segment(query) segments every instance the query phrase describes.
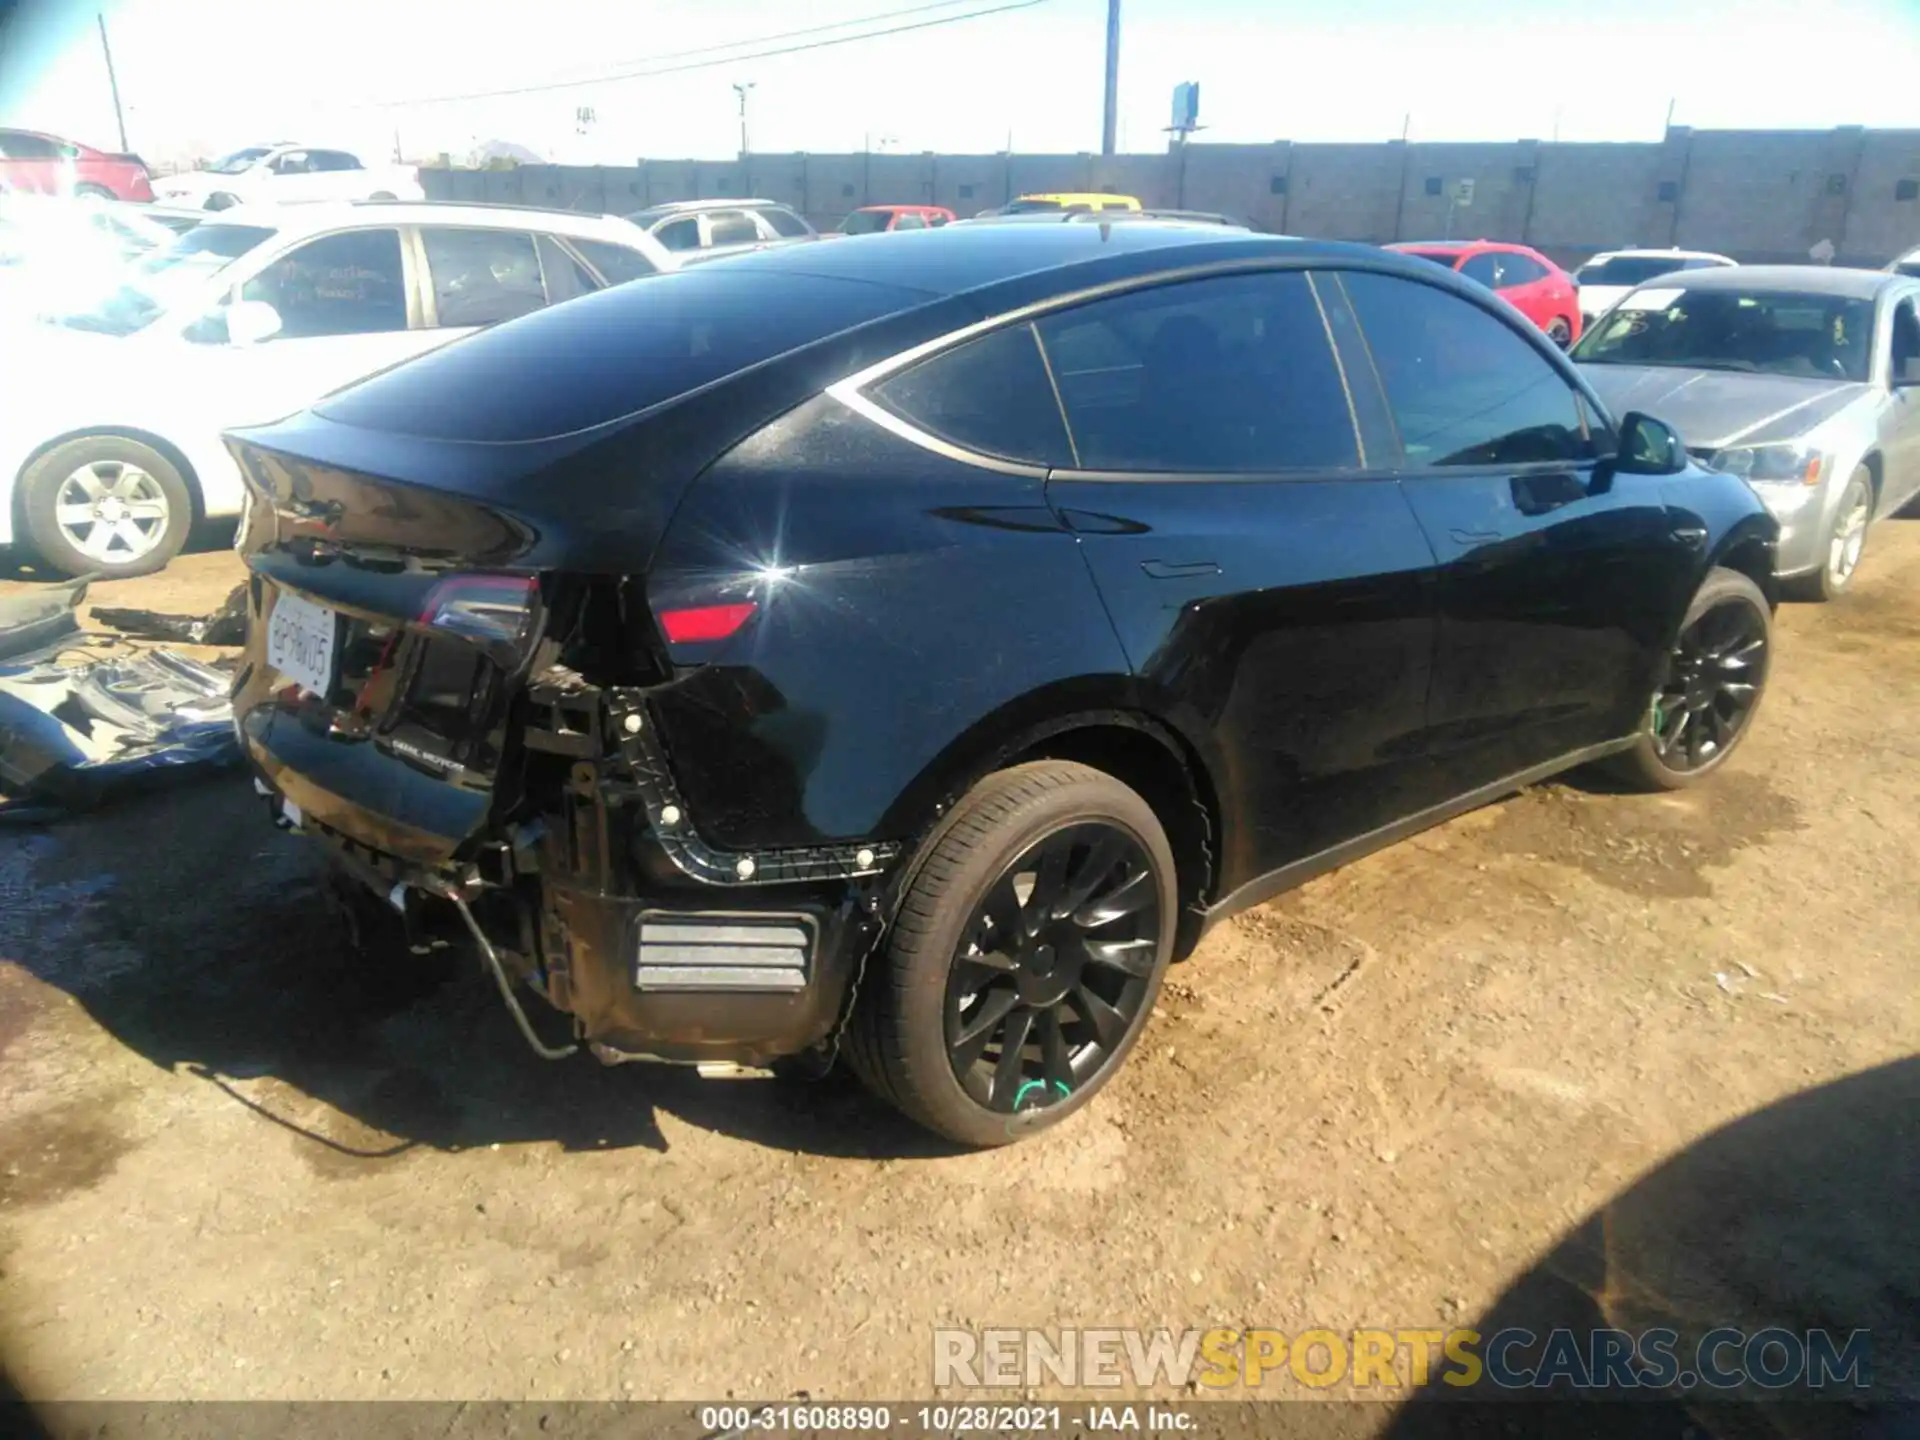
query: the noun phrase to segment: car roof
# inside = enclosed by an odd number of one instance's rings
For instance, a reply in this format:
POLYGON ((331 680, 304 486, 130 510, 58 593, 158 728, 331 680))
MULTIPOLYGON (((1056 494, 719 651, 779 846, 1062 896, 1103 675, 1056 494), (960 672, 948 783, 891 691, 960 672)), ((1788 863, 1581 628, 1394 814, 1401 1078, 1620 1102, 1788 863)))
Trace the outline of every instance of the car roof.
POLYGON ((205 214, 202 225, 237 224, 271 229, 283 235, 309 233, 358 226, 431 224, 541 231, 589 238, 617 234, 631 240, 632 225, 619 217, 573 211, 424 201, 348 201, 303 203, 298 205, 244 204, 205 214))
POLYGON ((928 211, 944 211, 947 207, 929 203, 874 203, 856 207, 857 211, 917 212, 928 211))
POLYGON ((1735 291, 1792 293, 1872 300, 1889 287, 1913 283, 1909 279, 1879 270, 1807 265, 1772 265, 1768 266, 1739 266, 1684 272, 1684 278, 1672 283, 1690 291, 1735 291))
POLYGON ((1618 258, 1653 259, 1671 258, 1678 259, 1706 259, 1733 263, 1731 258, 1721 253, 1672 247, 1632 247, 1599 252, 1590 257, 1589 264, 1618 258))
POLYGON ((1461 255, 1490 251, 1536 255, 1540 252, 1519 243, 1476 239, 1472 240, 1406 241, 1395 242, 1383 248, 1402 252, 1415 251, 1461 255))
POLYGON ((631 213, 636 214, 665 214, 679 212, 695 213, 712 209, 750 207, 770 207, 789 208, 781 202, 764 198, 743 197, 739 198, 713 198, 659 202, 651 204, 631 213))

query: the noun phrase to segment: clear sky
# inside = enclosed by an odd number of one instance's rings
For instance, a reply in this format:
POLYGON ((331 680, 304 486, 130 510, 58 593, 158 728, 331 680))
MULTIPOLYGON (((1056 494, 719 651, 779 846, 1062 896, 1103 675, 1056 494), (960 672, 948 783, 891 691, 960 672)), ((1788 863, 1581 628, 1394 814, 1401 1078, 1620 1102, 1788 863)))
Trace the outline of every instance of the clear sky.
MULTIPOLYGON (((752 60, 680 53, 907 9, 913 0, 160 0, 118 0, 107 10, 132 146, 155 157, 284 137, 386 150, 397 130, 408 154, 466 150, 476 139, 508 138, 563 162, 627 163, 636 157, 727 157, 739 145, 735 83, 753 82, 748 113, 754 150, 1000 151, 1098 150, 1106 0, 1040 0, 1026 9, 845 45, 752 60), (711 68, 511 96, 422 105, 423 98, 719 59, 711 68), (598 115, 586 135, 576 134, 575 109, 586 104, 598 115)), ((1920 126, 1920 0, 1123 0, 1121 148, 1161 150, 1174 83, 1200 81, 1202 141, 1391 139, 1410 113, 1414 140, 1656 139, 1673 101, 1675 123, 1704 127, 1920 126)), ((111 144, 97 36, 86 26, 3 105, 8 119, 111 144)), ((956 0, 875 26, 928 20, 1009 0, 956 0)), ((824 33, 744 48, 808 43, 824 33)))

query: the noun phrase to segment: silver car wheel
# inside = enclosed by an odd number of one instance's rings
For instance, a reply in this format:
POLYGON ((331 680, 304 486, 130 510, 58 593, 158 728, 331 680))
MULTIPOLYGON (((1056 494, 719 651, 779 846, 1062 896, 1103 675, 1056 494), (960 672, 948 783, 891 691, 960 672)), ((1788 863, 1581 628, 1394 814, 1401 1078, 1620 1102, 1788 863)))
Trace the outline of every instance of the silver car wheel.
POLYGON ((104 460, 81 465, 62 482, 55 501, 55 521, 63 537, 84 557, 108 564, 123 565, 145 558, 163 541, 172 515, 165 491, 148 472, 125 462, 104 460))
POLYGON ((1843 586, 1849 582, 1858 566, 1864 546, 1871 513, 1871 493, 1857 482, 1849 490, 1847 499, 1852 502, 1838 519, 1830 544, 1828 564, 1829 574, 1835 586, 1843 586))

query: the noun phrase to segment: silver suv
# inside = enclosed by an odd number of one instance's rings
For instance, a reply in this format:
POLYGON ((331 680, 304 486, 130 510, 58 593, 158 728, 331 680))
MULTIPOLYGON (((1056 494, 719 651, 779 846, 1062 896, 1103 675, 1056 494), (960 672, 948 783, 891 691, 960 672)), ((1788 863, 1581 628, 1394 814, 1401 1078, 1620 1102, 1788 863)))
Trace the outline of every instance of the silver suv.
POLYGON ((804 217, 786 205, 764 199, 713 199, 661 203, 626 217, 686 264, 788 243, 817 240, 820 236, 804 217))

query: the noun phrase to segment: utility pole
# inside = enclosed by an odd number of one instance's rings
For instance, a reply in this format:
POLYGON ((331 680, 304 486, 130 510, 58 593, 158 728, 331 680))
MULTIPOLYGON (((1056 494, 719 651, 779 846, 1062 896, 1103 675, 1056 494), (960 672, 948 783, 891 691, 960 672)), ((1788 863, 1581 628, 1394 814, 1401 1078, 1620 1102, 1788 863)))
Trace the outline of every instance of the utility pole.
POLYGON ((748 126, 747 115, 748 92, 755 87, 755 82, 736 83, 732 86, 738 98, 738 109, 740 125, 740 155, 743 161, 749 152, 748 126))
POLYGON ((103 12, 97 12, 96 16, 111 90, 121 151, 126 152, 129 147, 119 92, 103 12))
POLYGON ((1120 31, 1121 25, 1121 0, 1108 0, 1102 155, 1109 156, 1115 155, 1116 145, 1120 31))

